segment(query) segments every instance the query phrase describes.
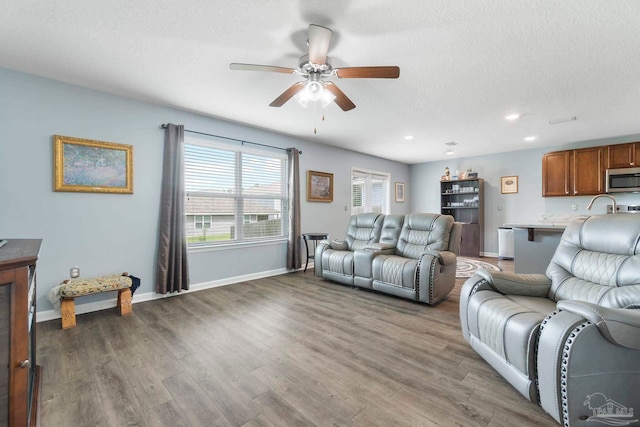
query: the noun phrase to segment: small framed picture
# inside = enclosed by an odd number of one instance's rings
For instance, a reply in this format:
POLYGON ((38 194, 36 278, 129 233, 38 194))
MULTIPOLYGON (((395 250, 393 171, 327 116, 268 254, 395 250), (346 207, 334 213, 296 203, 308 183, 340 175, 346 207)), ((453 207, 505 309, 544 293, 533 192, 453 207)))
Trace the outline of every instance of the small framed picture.
POLYGON ((400 203, 405 202, 405 184, 401 182, 396 182, 395 185, 395 202, 399 202, 400 203))
POLYGON ((329 173, 307 170, 307 201, 318 202, 333 202, 333 174, 329 173))
POLYGON ((513 194, 518 193, 518 176, 505 176, 501 178, 501 194, 513 194))

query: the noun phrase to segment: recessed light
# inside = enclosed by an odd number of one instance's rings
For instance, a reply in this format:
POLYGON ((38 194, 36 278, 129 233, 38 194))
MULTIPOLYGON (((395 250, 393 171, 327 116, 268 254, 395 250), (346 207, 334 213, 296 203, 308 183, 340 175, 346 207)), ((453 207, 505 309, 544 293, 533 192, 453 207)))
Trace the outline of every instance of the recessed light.
POLYGON ((405 136, 404 137, 405 140, 410 140, 414 139, 414 135, 407 135, 405 136))
POLYGON ((516 120, 520 117, 520 114, 512 114, 505 116, 505 120, 506 119, 511 121, 516 120))
POLYGON ((524 140, 528 142, 534 141, 537 138, 534 136, 527 136, 529 137, 525 137, 524 140))
POLYGON ((448 155, 452 155, 454 154, 453 150, 450 149, 446 151, 445 154, 448 155))

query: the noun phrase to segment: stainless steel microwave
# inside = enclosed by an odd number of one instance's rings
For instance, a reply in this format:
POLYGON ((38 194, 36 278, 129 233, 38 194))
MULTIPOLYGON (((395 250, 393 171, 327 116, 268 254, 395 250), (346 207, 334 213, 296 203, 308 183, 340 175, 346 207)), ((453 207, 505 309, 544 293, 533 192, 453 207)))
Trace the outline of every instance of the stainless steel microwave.
POLYGON ((606 169, 606 193, 638 192, 640 192, 640 167, 633 168, 606 169))

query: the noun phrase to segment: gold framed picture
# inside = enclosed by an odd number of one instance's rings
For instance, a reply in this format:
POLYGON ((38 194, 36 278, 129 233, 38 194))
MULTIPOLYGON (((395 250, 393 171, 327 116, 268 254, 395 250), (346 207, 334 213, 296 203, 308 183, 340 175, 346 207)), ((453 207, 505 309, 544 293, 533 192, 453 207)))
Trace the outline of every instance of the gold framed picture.
POLYGON ((501 178, 501 194, 511 194, 518 193, 518 176, 505 176, 501 178))
POLYGON ((405 184, 401 182, 396 182, 395 185, 395 202, 399 202, 400 203, 405 202, 405 184))
POLYGON ((128 145, 56 135, 54 135, 54 191, 67 192, 81 192, 133 194, 133 147, 128 145))
POLYGON ((322 202, 333 202, 333 174, 329 173, 307 170, 307 201, 322 202))

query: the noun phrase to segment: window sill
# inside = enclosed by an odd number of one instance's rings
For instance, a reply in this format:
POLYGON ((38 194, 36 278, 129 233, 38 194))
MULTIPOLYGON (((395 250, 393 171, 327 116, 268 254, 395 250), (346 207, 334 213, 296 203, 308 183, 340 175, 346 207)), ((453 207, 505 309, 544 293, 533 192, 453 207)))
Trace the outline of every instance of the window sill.
POLYGON ((215 251, 246 248, 265 246, 286 245, 288 240, 285 238, 278 238, 276 239, 253 241, 234 242, 205 245, 192 246, 187 248, 187 253, 195 253, 215 251))

